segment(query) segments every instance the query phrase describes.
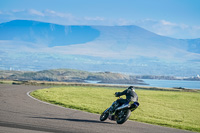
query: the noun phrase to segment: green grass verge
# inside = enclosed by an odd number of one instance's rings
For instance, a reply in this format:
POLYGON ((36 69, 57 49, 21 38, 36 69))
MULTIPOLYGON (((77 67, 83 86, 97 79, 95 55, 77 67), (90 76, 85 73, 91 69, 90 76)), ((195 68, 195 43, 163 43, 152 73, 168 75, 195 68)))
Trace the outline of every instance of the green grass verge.
MULTIPOLYGON (((129 119, 131 120, 160 125, 164 126, 193 131, 200 132, 200 93, 188 92, 165 91, 145 90, 135 90, 139 96, 139 100, 140 106, 134 111, 129 119)), ((113 94, 117 91, 121 91, 125 88, 117 89, 110 87, 102 87, 80 86, 67 86, 63 87, 53 87, 55 88, 37 90, 31 93, 32 96, 41 100, 66 107, 85 111, 93 113, 98 113, 98 114, 102 113, 105 109, 109 107, 116 98, 113 94)))
POLYGON ((0 80, 0 84, 13 84, 14 81, 10 80, 0 80))

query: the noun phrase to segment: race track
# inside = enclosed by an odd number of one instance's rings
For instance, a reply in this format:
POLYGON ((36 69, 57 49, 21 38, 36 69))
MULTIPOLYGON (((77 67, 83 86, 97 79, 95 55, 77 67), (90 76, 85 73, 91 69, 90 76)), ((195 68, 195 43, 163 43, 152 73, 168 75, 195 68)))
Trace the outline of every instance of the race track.
POLYGON ((108 120, 104 122, 99 122, 99 115, 75 110, 71 109, 68 109, 44 103, 34 99, 27 95, 28 92, 38 89, 44 88, 44 86, 14 85, 0 84, 0 133, 41 133, 50 132, 61 133, 65 132, 80 133, 136 133, 189 133, 189 131, 181 130, 153 125, 131 121, 127 121, 125 124, 121 125, 116 124, 116 122, 108 120))

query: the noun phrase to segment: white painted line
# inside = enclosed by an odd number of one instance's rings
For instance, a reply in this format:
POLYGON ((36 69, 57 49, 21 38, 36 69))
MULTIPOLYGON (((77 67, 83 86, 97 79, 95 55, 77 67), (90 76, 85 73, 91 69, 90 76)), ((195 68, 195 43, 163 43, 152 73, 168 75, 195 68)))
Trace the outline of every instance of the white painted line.
POLYGON ((67 108, 60 106, 46 102, 42 101, 31 96, 30 93, 33 91, 29 91, 28 93, 27 91, 27 95, 31 98, 42 103, 54 106, 65 109, 67 108))
POLYGON ((100 114, 96 114, 92 113, 79 110, 68 108, 67 108, 57 105, 46 102, 42 101, 31 96, 30 93, 33 91, 29 91, 28 93, 27 91, 27 96, 28 96, 33 99, 39 102, 49 105, 57 107, 64 109, 68 109, 76 111, 80 111, 86 113, 93 114, 94 115, 98 115, 100 114))

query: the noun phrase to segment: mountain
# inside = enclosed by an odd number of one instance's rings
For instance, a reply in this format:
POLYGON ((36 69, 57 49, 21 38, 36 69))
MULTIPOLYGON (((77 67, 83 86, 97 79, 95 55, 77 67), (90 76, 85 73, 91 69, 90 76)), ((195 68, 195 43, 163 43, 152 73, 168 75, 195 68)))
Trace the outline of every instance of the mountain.
POLYGON ((44 23, 35 21, 21 20, 17 20, 9 22, 0 24, 0 31, 1 37, 0 35, 0 40, 6 40, 21 41, 34 43, 43 45, 47 45, 48 47, 59 46, 63 46, 73 44, 81 43, 85 43, 93 40, 99 36, 99 31, 89 26, 64 26, 48 23, 44 23), (79 37, 77 40, 77 36, 79 37))
POLYGON ((187 40, 186 40, 188 44, 188 51, 194 53, 200 54, 200 39, 189 39, 187 40))
POLYGON ((61 68, 70 68, 91 71, 107 71, 140 74, 184 76, 190 76, 199 74, 200 68, 200 39, 178 39, 162 36, 156 34, 134 25, 124 26, 90 26, 68 25, 67 26, 41 22, 28 20, 15 20, 0 24, 0 47, 1 45, 0 53, 0 69, 29 70, 39 70, 61 68))

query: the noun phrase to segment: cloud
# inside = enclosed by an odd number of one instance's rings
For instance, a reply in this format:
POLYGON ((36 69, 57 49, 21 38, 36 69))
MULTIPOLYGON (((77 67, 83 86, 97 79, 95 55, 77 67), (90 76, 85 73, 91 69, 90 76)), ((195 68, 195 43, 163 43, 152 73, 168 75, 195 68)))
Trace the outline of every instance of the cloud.
POLYGON ((44 11, 45 16, 50 16, 48 17, 52 16, 50 17, 57 17, 64 18, 73 19, 71 18, 75 19, 75 18, 72 14, 68 13, 65 13, 57 12, 53 10, 48 10, 48 9, 44 11))
POLYGON ((49 10, 45 10, 41 11, 33 9, 23 9, 21 10, 16 10, 4 11, 0 11, 0 19, 1 17, 0 23, 17 19, 24 19, 40 21, 48 22, 52 23, 63 24, 69 24, 76 23, 75 21, 79 20, 78 19, 69 13, 55 12, 57 11, 49 10))
POLYGON ((28 10, 30 14, 35 15, 41 16, 45 16, 44 13, 41 12, 33 9, 30 9, 28 10))
POLYGON ((95 17, 84 17, 85 20, 92 21, 102 21, 106 20, 102 17, 97 17, 99 16, 95 17))
POLYGON ((192 26, 181 23, 181 24, 176 23, 164 20, 159 20, 147 19, 143 19, 145 20, 141 20, 133 22, 134 24, 144 28, 155 33, 160 35, 167 36, 175 38, 183 39, 200 38, 200 26, 192 26))
POLYGON ((162 20, 159 22, 163 25, 170 26, 176 26, 177 24, 164 20, 162 20))
POLYGON ((122 18, 120 18, 116 21, 116 25, 122 25, 120 26, 125 25, 131 25, 132 23, 132 22, 122 18))

